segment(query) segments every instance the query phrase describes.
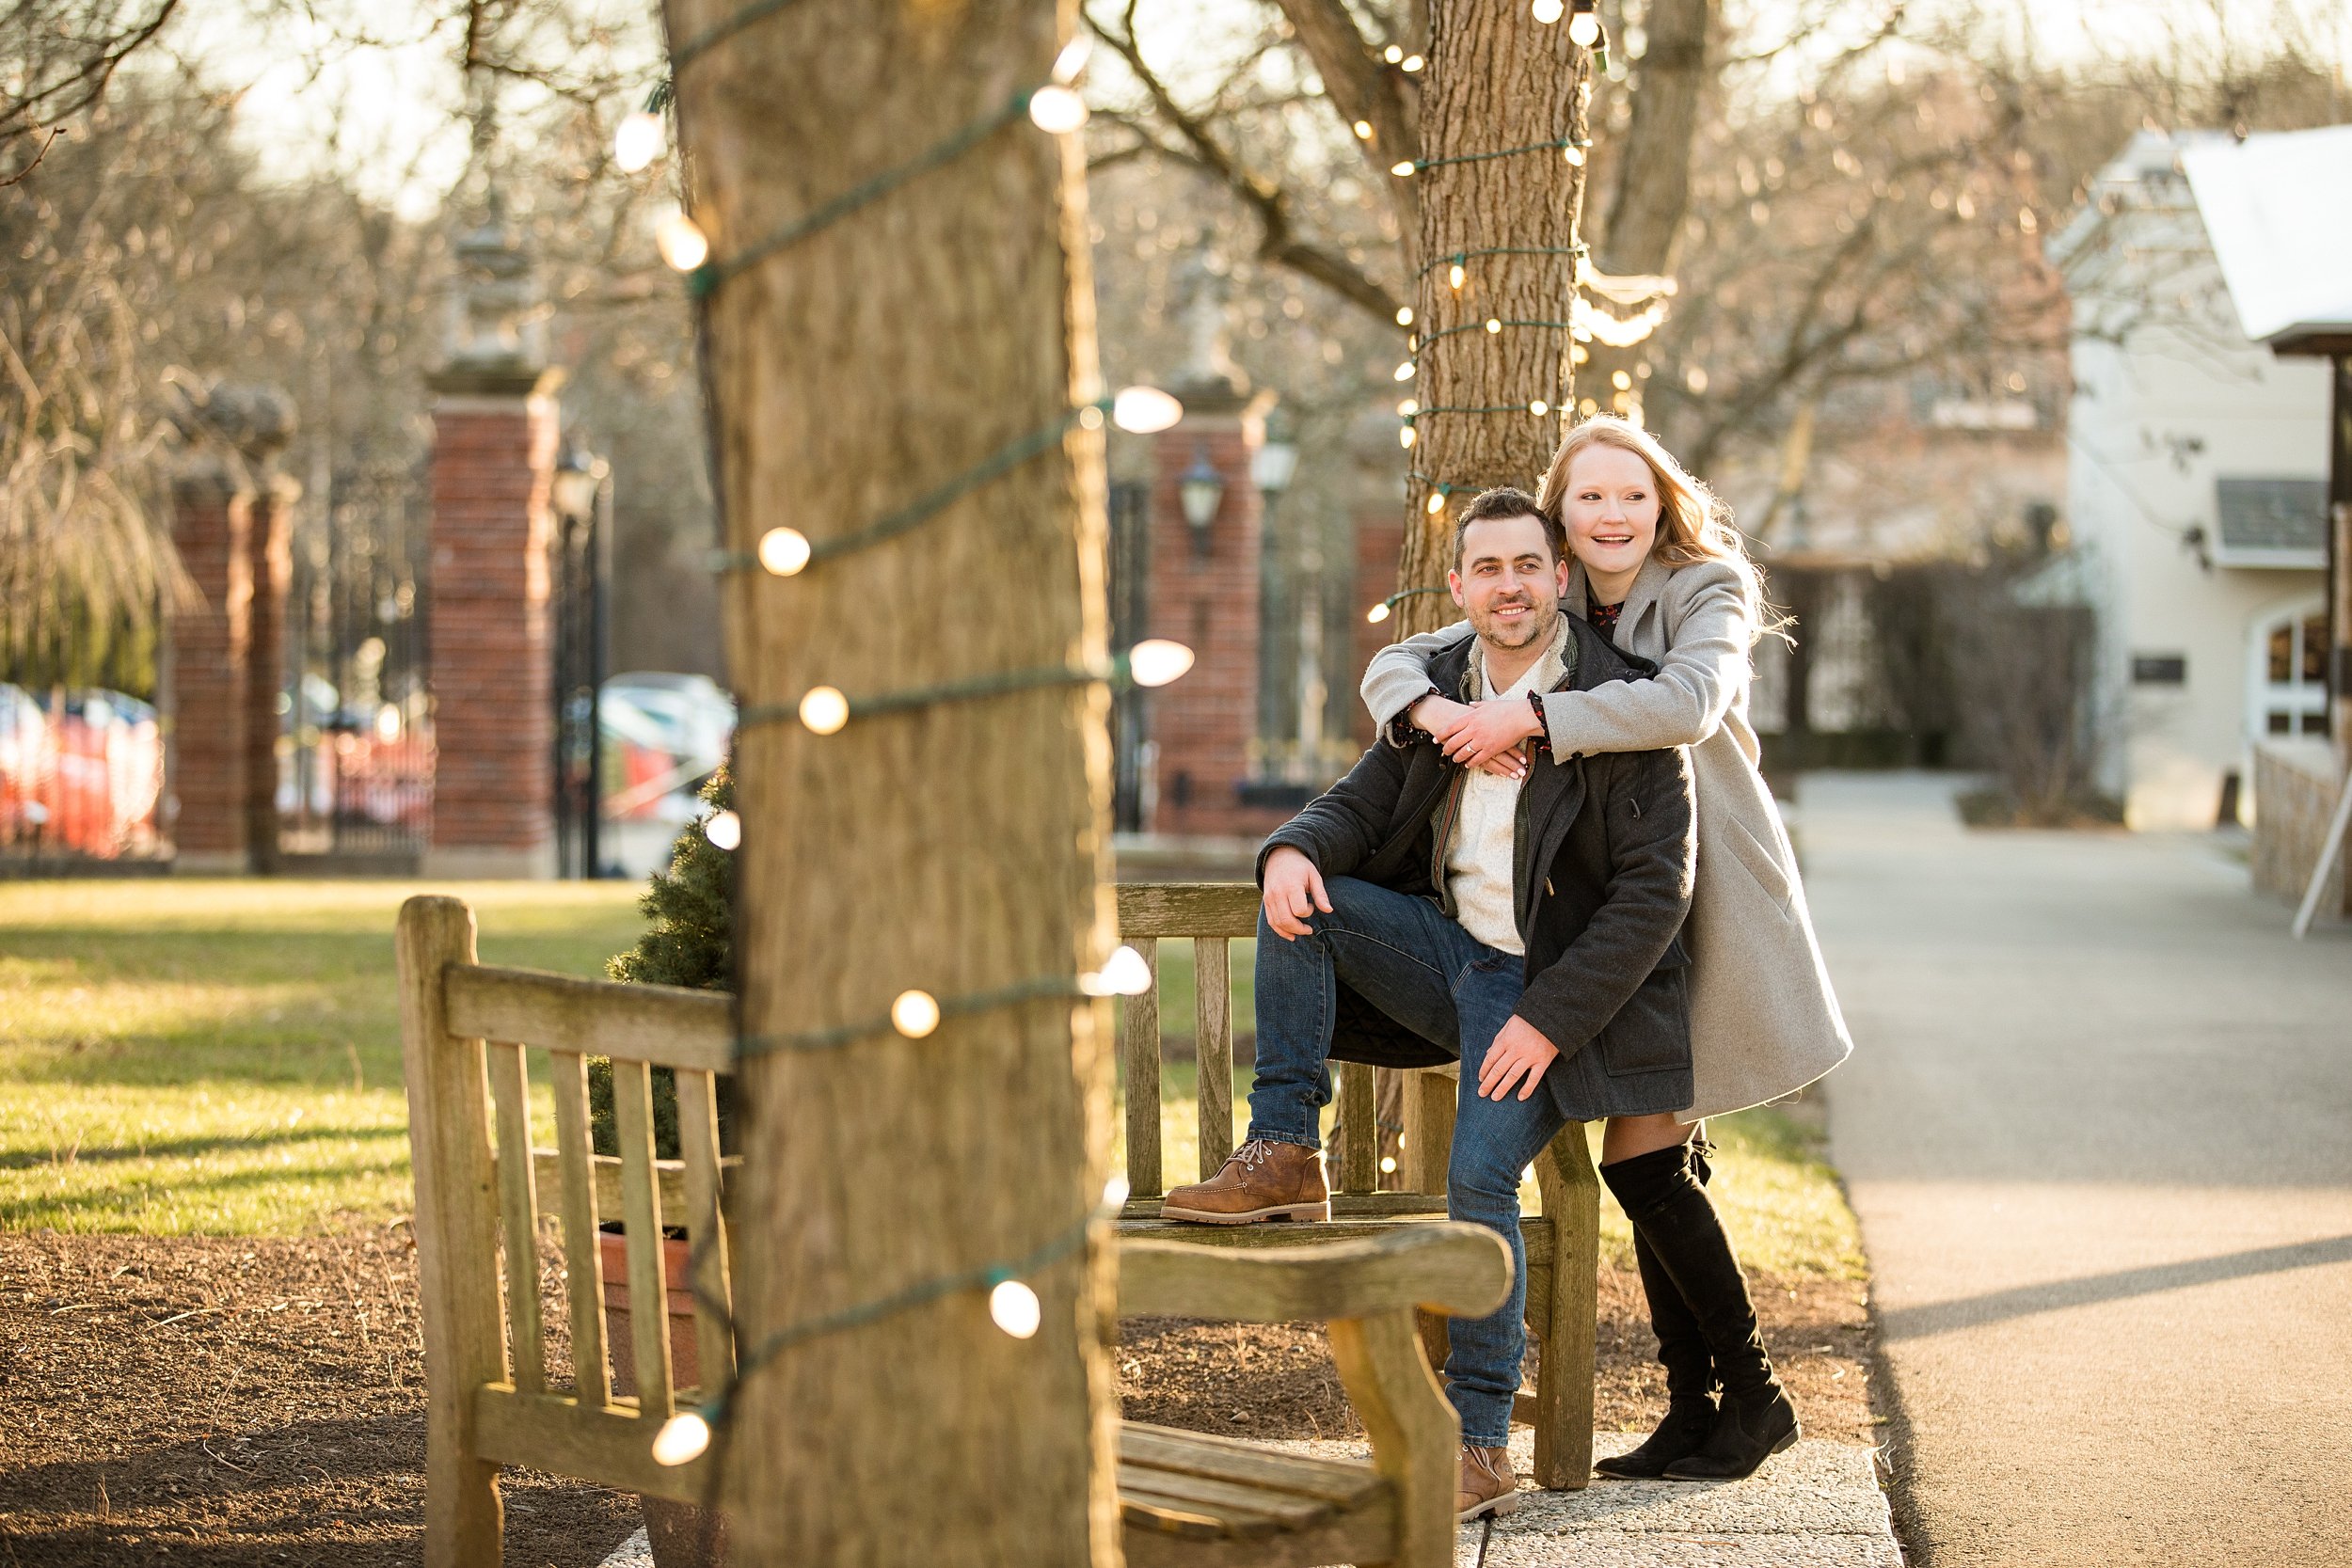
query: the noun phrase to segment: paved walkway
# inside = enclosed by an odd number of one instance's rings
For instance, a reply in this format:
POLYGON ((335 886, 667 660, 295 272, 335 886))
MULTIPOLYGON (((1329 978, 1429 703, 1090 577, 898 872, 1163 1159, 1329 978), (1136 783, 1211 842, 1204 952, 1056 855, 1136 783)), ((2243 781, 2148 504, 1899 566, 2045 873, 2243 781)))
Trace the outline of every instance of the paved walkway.
POLYGON ((1897 1418, 1892 1430, 1899 1524, 1914 1560, 1927 1568, 2142 1564, 2342 1565, 2352 1561, 2352 933, 2324 929, 2300 945, 2286 934, 2291 911, 2250 895, 2245 871, 2211 838, 2086 833, 1965 833, 1954 824, 1946 783, 1919 777, 1808 777, 1797 816, 1812 903, 1858 1049, 1830 1085, 1833 1148, 1864 1227, 1897 1418))
MULTIPOLYGON (((1523 1485, 1519 1510, 1496 1523, 1489 1541, 1481 1526, 1466 1527, 1459 1535, 1458 1568, 1477 1568, 1483 1546, 1485 1568, 1902 1568, 1871 1465, 1872 1449, 1807 1438, 1748 1481, 1718 1484, 1597 1481, 1581 1493, 1544 1493, 1523 1485)), ((1347 1459, 1367 1459, 1370 1450, 1360 1442, 1304 1441, 1279 1445, 1295 1450, 1347 1459)), ((602 1568, 653 1568, 643 1531, 621 1546, 602 1568)), ((1532 1432, 1515 1431, 1514 1460, 1522 1478, 1533 1470, 1532 1432)), ((1601 1433, 1596 1439, 1599 1454, 1621 1452, 1641 1441, 1638 1433, 1601 1433)))

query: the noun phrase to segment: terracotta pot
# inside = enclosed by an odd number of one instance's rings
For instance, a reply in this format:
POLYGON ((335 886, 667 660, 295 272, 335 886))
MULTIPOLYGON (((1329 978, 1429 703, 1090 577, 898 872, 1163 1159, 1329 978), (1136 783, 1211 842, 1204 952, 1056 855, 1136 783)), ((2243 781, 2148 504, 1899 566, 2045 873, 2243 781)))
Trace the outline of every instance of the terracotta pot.
MULTIPOLYGON (((728 1561, 724 1515, 696 1506, 641 1495, 641 1507, 656 1568, 720 1568, 728 1561)), ((615 1395, 636 1393, 632 1314, 628 1299, 627 1237, 609 1232, 599 1235, 607 1336, 615 1395)), ((672 1385, 675 1390, 700 1385, 699 1354, 689 1268, 691 1246, 687 1241, 664 1239, 661 1248, 671 1348, 672 1385)))

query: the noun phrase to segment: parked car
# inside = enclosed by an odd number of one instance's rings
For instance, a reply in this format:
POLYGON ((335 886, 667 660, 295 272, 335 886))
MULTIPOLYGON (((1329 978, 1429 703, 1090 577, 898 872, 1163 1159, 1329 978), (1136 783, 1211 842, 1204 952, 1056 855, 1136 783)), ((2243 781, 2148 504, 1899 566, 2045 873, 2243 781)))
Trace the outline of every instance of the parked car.
POLYGON ((0 685, 0 843, 44 851, 112 858, 154 847, 163 782, 163 753, 156 710, 149 704, 120 692, 98 689, 72 690, 45 705, 19 687, 0 685))

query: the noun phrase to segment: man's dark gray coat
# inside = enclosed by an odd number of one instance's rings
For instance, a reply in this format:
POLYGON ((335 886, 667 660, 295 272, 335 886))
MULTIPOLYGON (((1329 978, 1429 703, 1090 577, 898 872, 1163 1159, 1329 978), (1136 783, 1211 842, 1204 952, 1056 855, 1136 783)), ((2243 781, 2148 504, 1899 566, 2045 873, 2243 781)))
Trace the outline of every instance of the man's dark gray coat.
MULTIPOLYGON (((1517 1011, 1561 1052, 1543 1081, 1565 1117, 1576 1120, 1677 1111, 1690 1104, 1692 1089, 1686 955, 1679 937, 1691 905, 1694 865, 1693 803, 1688 758, 1677 749, 1593 755, 1534 766, 1519 796, 1513 879, 1527 986, 1517 1011)), ((1351 877, 1439 902, 1451 915, 1442 862, 1465 774, 1417 730, 1408 745, 1376 742, 1347 775, 1268 839, 1258 855, 1260 883, 1267 853, 1283 845, 1302 850, 1325 877, 1351 877)), ((1405 1030, 1343 984, 1332 1057, 1399 1068, 1451 1060, 1453 1052, 1405 1030)), ((1652 673, 1570 615, 1576 664, 1558 689, 1583 689, 1652 673)), ((1433 659, 1429 676, 1436 688, 1470 697, 1474 638, 1433 659)))

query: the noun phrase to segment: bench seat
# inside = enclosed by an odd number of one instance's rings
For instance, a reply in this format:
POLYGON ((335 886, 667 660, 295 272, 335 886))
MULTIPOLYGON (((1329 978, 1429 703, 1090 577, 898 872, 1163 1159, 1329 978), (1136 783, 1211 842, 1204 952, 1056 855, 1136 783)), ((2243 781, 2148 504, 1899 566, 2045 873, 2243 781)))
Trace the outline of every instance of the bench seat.
POLYGON ((1283 1452, 1233 1439, 1127 1421, 1120 1434, 1118 1483, 1127 1560, 1135 1564, 1215 1562, 1219 1543, 1232 1547, 1233 1560, 1276 1565, 1355 1560, 1391 1549, 1396 1528, 1393 1483, 1369 1466, 1283 1452))

